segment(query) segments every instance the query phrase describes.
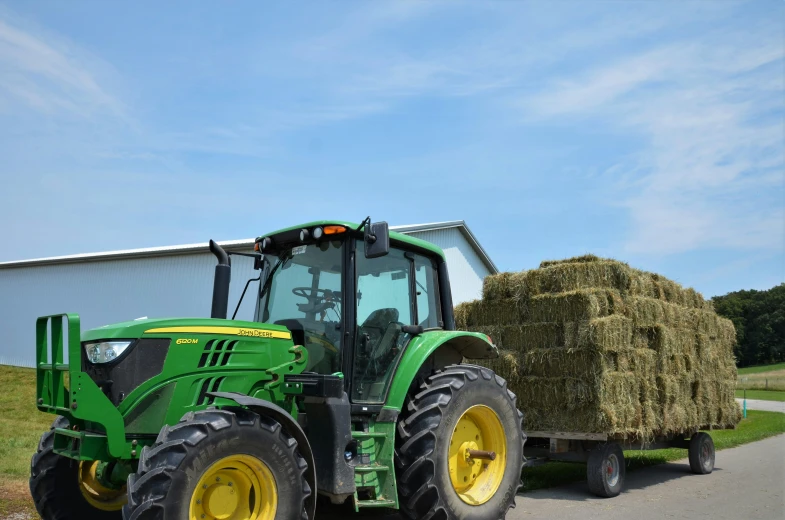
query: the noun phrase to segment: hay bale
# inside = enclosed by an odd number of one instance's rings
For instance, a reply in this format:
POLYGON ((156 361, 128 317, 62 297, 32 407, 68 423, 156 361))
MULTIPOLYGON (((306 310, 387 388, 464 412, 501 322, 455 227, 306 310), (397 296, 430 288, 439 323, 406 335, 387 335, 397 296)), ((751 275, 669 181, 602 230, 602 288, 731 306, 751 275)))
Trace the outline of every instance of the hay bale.
POLYGON ((558 261, 544 261, 539 269, 493 275, 484 280, 483 299, 456 307, 456 321, 460 327, 488 334, 503 351, 498 359, 480 361, 508 380, 525 415, 526 430, 596 432, 650 439, 656 436, 690 432, 699 427, 732 428, 741 418, 734 397, 736 370, 732 350, 736 335, 731 321, 720 318, 698 292, 656 274, 641 271, 616 261, 589 255, 558 261))
POLYGON ((587 289, 555 294, 544 294, 533 297, 529 302, 528 317, 533 322, 562 322, 588 320, 611 315, 618 311, 621 305, 621 297, 617 291, 604 289, 587 289))
POLYGON ((588 263, 599 262, 605 260, 592 254, 583 255, 560 260, 547 260, 540 263, 540 268, 545 268, 565 264, 584 263, 588 263))
POLYGON ((642 407, 638 397, 638 382, 634 374, 622 372, 607 373, 602 379, 591 381, 570 377, 550 377, 528 376, 520 377, 510 382, 510 387, 518 397, 518 404, 524 412, 524 430, 575 431, 600 433, 610 431, 620 433, 639 434, 644 428, 642 407))
POLYGON ((624 296, 636 296, 644 298, 656 299, 685 307, 708 310, 713 310, 713 306, 693 289, 683 287, 678 283, 656 274, 632 268, 627 264, 616 260, 601 258, 591 254, 560 261, 546 261, 541 263, 539 269, 516 272, 505 272, 487 276, 483 283, 483 300, 509 299, 524 300, 540 295, 562 293, 590 289, 611 289, 619 292, 624 296))
POLYGON ((528 310, 526 306, 515 300, 506 299, 508 300, 479 300, 465 303, 465 323, 467 327, 487 325, 495 325, 516 324, 526 321, 526 317, 528 310))
POLYGON ((631 320, 619 315, 614 315, 590 320, 563 322, 564 335, 564 346, 575 348, 591 348, 599 350, 621 350, 630 348, 632 344, 633 324, 631 320))
POLYGON ((455 306, 453 312, 457 331, 458 330, 468 330, 468 313, 472 302, 465 302, 455 306))

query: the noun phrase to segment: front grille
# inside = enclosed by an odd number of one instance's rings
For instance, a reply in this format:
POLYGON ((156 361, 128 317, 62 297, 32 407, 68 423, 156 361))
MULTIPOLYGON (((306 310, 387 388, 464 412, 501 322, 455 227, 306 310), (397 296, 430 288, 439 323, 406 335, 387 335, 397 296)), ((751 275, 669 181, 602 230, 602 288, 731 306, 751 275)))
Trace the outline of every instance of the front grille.
POLYGON ((115 405, 119 405, 126 396, 141 384, 161 373, 171 339, 140 339, 130 346, 128 351, 117 360, 107 364, 94 364, 89 362, 84 348, 82 348, 82 370, 86 373, 96 382, 115 405))

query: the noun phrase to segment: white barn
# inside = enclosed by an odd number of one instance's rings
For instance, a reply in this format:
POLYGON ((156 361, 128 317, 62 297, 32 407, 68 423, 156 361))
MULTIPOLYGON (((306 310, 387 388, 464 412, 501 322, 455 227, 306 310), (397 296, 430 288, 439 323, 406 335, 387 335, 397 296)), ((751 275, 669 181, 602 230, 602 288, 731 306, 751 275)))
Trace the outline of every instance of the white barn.
MULTIPOLYGON (((210 311, 215 259, 205 243, 185 245, 84 254, 0 263, 0 332, 4 340, 0 343, 0 364, 34 367, 35 320, 38 316, 70 312, 80 314, 83 330, 111 323, 143 317, 209 317, 210 311)), ((436 244, 446 253, 454 304, 480 297, 483 277, 498 270, 463 220, 447 222, 389 227, 394 231, 407 234, 436 244)), ((248 279, 257 276, 250 258, 234 256, 230 297, 230 315, 248 279)), ((237 314, 237 319, 252 319, 255 295, 250 288, 237 314)), ((229 251, 252 252, 254 239, 218 242, 229 251)))

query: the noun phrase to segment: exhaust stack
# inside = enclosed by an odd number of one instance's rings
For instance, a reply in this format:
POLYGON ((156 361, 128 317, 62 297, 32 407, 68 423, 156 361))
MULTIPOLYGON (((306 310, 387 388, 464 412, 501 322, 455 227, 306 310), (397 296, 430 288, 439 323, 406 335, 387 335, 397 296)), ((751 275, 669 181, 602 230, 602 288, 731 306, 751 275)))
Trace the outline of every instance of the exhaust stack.
POLYGON ((227 319, 227 314, 228 302, 231 272, 231 268, 228 255, 224 249, 211 239, 209 243, 209 250, 216 256, 218 263, 215 269, 213 296, 212 303, 211 318, 227 319))

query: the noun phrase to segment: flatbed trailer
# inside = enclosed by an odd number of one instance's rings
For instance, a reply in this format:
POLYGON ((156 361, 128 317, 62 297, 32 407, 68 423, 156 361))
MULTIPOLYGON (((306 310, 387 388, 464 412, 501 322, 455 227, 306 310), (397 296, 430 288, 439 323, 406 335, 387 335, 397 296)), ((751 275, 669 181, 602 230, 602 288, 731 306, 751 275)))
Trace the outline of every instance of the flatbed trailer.
POLYGON ((622 491, 626 474, 623 450, 653 450, 671 448, 687 449, 691 472, 698 474, 708 474, 713 471, 715 460, 715 448, 711 435, 699 430, 712 428, 706 427, 676 435, 656 437, 652 439, 631 438, 627 436, 599 433, 540 431, 526 432, 527 438, 524 451, 524 467, 535 467, 551 461, 582 463, 587 464, 587 480, 589 491, 597 496, 608 498, 616 496, 622 491))

